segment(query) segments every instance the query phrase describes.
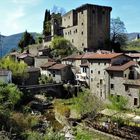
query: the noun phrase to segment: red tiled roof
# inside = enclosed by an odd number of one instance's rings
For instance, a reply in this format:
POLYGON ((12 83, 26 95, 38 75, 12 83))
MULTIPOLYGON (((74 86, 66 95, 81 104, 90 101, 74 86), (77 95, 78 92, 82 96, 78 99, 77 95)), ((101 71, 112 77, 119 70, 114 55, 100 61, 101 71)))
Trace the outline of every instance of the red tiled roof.
POLYGON ((80 60, 83 56, 85 54, 80 55, 76 54, 72 54, 72 55, 66 57, 61 60, 70 60, 68 59, 80 60))
POLYGON ((42 68, 47 68, 52 66, 57 63, 55 62, 49 62, 45 63, 45 64, 40 67, 42 68))
POLYGON ((88 53, 84 55, 83 58, 84 59, 111 59, 118 56, 122 55, 124 53, 117 53, 103 54, 93 53, 89 53, 88 55, 88 53))
POLYGON ((133 61, 130 61, 122 65, 117 66, 119 65, 115 66, 111 66, 106 69, 108 71, 124 71, 130 67, 136 65, 134 64, 138 64, 137 63, 133 61))
POLYGON ((56 64, 52 66, 47 69, 60 70, 64 68, 68 66, 64 64, 56 64))
POLYGON ((29 53, 21 53, 23 54, 19 54, 18 57, 18 58, 22 59, 28 56, 31 57, 35 57, 29 53))

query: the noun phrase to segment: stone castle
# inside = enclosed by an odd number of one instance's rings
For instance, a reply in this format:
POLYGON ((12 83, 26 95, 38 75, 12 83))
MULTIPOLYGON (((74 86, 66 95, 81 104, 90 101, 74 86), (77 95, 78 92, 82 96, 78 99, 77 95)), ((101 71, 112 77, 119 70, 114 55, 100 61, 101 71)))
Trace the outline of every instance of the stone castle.
POLYGON ((92 50, 103 49, 105 45, 105 43, 110 37, 110 13, 112 9, 111 7, 101 6, 89 4, 85 4, 75 9, 68 12, 64 15, 62 17, 62 23, 61 27, 58 25, 56 21, 52 19, 51 36, 52 37, 55 35, 61 34, 62 35, 71 42, 71 44, 79 50, 84 51, 88 51, 92 50))

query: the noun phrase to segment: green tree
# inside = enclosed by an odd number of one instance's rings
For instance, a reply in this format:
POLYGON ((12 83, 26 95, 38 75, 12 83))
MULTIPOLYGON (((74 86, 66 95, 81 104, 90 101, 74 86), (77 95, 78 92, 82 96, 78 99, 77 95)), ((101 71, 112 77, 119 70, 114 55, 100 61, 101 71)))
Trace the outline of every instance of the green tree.
POLYGON ((113 96, 109 96, 109 101, 112 102, 108 105, 108 109, 109 108, 117 110, 121 110, 119 111, 124 110, 125 110, 127 106, 128 102, 128 101, 124 96, 120 96, 114 95, 113 96))
POLYGON ((45 36, 50 35, 51 35, 51 16, 50 11, 46 9, 45 14, 44 20, 43 23, 43 33, 45 36))
POLYGON ((21 39, 18 44, 18 46, 21 50, 22 53, 24 50, 28 45, 35 44, 35 41, 32 35, 26 31, 25 31, 22 38, 21 39))
POLYGON ((51 44, 52 46, 53 51, 52 52, 53 56, 58 57, 64 57, 70 55, 75 51, 77 50, 71 45, 70 41, 69 41, 64 38, 60 36, 55 36, 51 44))
POLYGON ((102 102, 100 101, 99 100, 96 96, 92 95, 88 90, 85 90, 85 91, 78 93, 78 97, 75 97, 74 100, 75 106, 78 112, 82 115, 88 114, 89 113, 90 115, 90 112, 92 116, 95 116, 98 111, 102 108, 102 102))
POLYGON ((10 84, 0 83, 0 103, 2 106, 4 110, 8 108, 10 109, 14 109, 14 108, 17 103, 21 98, 22 94, 17 87, 18 86, 13 85, 15 84, 10 84))
POLYGON ((28 75, 26 71, 27 67, 27 63, 26 65, 23 61, 17 62, 16 62, 9 57, 7 57, 0 60, 0 68, 2 69, 11 70, 12 72, 12 74, 13 78, 20 77, 24 78, 23 79, 28 77, 28 75))
POLYGON ((112 46, 117 46, 118 44, 118 47, 125 44, 127 40, 127 38, 126 31, 127 33, 124 22, 118 17, 119 18, 112 18, 111 21, 111 40, 112 46))

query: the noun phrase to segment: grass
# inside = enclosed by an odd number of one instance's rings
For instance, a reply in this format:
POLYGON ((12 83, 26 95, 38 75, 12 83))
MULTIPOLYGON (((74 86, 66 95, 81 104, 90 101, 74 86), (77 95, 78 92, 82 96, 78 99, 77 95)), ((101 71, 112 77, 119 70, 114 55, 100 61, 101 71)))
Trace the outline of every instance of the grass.
POLYGON ((77 131, 76 138, 74 139, 79 140, 112 140, 112 138, 108 136, 102 134, 94 131, 95 130, 88 130, 83 128, 79 126, 77 127, 77 131))
POLYGON ((123 47, 125 51, 126 50, 131 50, 140 51, 140 38, 139 40, 133 41, 132 41, 125 46, 123 47))

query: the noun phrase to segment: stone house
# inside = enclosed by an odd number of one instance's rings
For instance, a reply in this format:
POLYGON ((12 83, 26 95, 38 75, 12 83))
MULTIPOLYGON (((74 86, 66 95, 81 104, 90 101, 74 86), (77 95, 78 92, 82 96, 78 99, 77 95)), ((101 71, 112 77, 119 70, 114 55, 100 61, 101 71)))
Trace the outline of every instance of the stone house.
POLYGON ((75 75, 80 72, 80 66, 82 62, 82 58, 84 54, 80 55, 78 54, 73 54, 71 55, 66 57, 62 59, 62 64, 69 65, 70 65, 72 70, 74 74, 75 75))
POLYGON ((40 73, 40 69, 38 68, 32 67, 28 67, 27 70, 28 77, 25 79, 24 84, 25 85, 35 85, 39 83, 39 78, 41 74, 40 73))
POLYGON ((138 107, 140 105, 139 101, 140 95, 139 96, 140 87, 135 88, 133 88, 137 86, 134 84, 138 83, 135 81, 140 81, 140 76, 138 72, 137 72, 135 68, 136 68, 136 62, 132 61, 130 61, 121 65, 115 65, 111 66, 106 69, 107 73, 107 81, 106 85, 108 88, 108 93, 113 96, 114 94, 117 95, 117 96, 119 100, 120 95, 126 97, 127 100, 128 98, 128 107, 138 107), (131 85, 130 83, 131 80, 131 85))
POLYGON ((89 81, 89 85, 91 92, 97 96, 102 100, 106 100, 108 97, 108 92, 109 88, 107 84, 108 80, 108 77, 106 69, 107 68, 115 64, 116 63, 121 63, 126 62, 131 60, 131 58, 130 57, 125 55, 121 53, 110 53, 106 54, 96 53, 92 53, 88 54, 85 54, 82 58, 88 60, 89 64, 89 68, 90 70, 89 74, 90 76, 89 81))
POLYGON ((12 52, 9 54, 10 58, 11 58, 15 61, 19 60, 18 59, 18 57, 19 53, 17 52, 12 52))
POLYGON ((47 56, 38 56, 36 57, 35 58, 35 62, 34 66, 38 68, 39 68, 48 62, 50 62, 55 61, 47 56))
POLYGON ((84 63, 80 65, 80 72, 78 73, 76 73, 76 81, 82 84, 86 84, 88 87, 90 83, 90 74, 89 63, 84 63))
POLYGON ((84 51, 89 50, 94 50, 101 49, 105 48, 105 42, 110 39, 110 14, 112 9, 111 7, 95 5, 91 4, 85 4, 78 7, 68 12, 62 16, 62 25, 58 25, 56 20, 55 22, 52 16, 51 23, 51 35, 47 36, 44 37, 43 42, 43 46, 47 46, 51 45, 50 43, 54 36, 55 35, 60 35, 64 37, 65 39, 69 40, 71 44, 79 50, 84 51))
POLYGON ((75 9, 70 11, 63 15, 62 20, 63 34, 64 38, 69 39, 73 46, 77 47, 77 49, 82 51, 87 50, 97 50, 98 48, 103 49, 103 48, 105 45, 105 41, 109 39, 110 37, 110 13, 112 9, 111 7, 95 5, 91 4, 85 4, 75 9))
POLYGON ((21 62, 21 60, 25 62, 28 66, 34 66, 34 56, 29 53, 26 52, 24 53, 19 54, 17 58, 19 62, 20 60, 21 62))
POLYGON ((49 76, 48 68, 56 64, 56 62, 48 62, 44 64, 45 65, 40 66, 41 70, 41 75, 44 75, 49 76))
POLYGON ((63 64, 55 64, 51 66, 52 67, 47 68, 49 76, 51 76, 52 77, 55 82, 56 80, 56 83, 65 82, 72 81, 74 78, 73 73, 70 66, 63 64))
POLYGON ((7 83, 11 83, 12 81, 12 72, 7 70, 0 70, 0 82, 7 83))
POLYGON ((139 62, 140 64, 140 53, 128 53, 127 55, 131 57, 133 61, 139 62))

